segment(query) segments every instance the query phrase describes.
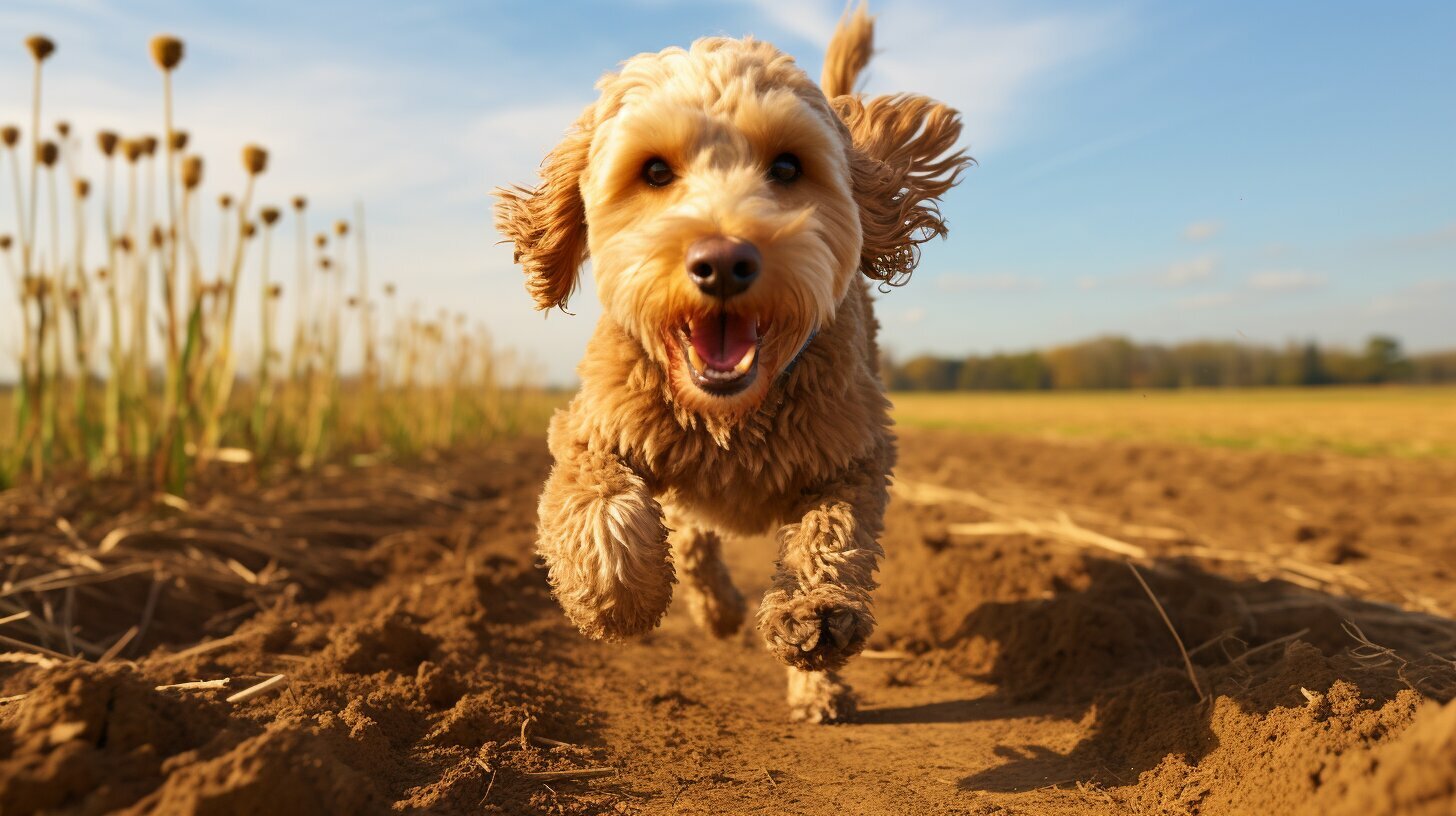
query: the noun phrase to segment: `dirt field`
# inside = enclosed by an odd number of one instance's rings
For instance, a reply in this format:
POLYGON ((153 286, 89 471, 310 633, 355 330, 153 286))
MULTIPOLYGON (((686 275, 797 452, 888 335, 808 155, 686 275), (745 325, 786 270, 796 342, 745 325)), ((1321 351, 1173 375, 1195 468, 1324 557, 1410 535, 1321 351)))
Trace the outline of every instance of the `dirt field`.
MULTIPOLYGON (((1440 457, 1392 458, 1229 450, 1144 442, 1029 439, 905 429, 872 650, 848 670, 862 703, 855 722, 828 727, 786 722, 781 672, 750 630, 725 643, 708 640, 676 609, 660 631, 625 647, 586 642, 563 621, 531 556, 536 492, 550 462, 539 439, 409 469, 336 470, 259 487, 240 475, 190 503, 151 508, 104 485, 48 494, 0 493, 0 551, 7 559, 0 615, 32 613, 0 626, 7 637, 89 657, 75 661, 8 644, 0 682, 0 813, 455 813, 1078 814, 1089 813, 1306 814, 1453 813, 1456 800, 1456 622, 1456 462, 1440 457), (285 688, 232 704, 226 697, 279 673, 285 688), (227 688, 157 690, 158 685, 224 678, 227 688), (1190 653, 1191 676, 1142 576, 1190 653)), ((730 547, 737 582, 751 599, 765 589, 772 566, 772 542, 752 539, 730 547)))

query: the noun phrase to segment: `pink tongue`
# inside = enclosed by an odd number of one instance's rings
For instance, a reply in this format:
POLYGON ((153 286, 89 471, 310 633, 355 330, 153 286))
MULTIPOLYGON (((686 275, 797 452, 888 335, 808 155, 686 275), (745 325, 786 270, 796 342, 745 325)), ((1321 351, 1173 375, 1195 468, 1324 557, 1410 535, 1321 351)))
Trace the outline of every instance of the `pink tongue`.
POLYGON ((691 341, 697 354, 710 368, 721 371, 731 371, 755 345, 758 339, 756 321, 743 315, 721 313, 694 321, 691 331, 691 341))

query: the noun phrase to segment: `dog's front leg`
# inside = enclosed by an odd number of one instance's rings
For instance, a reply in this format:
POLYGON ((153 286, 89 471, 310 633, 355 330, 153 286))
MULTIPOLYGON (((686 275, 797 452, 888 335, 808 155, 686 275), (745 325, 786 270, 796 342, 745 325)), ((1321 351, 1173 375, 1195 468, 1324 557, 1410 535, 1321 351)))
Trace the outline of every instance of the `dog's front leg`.
POLYGON ((594 451, 582 446, 568 446, 568 451, 557 450, 557 460, 540 499, 538 551, 546 563, 555 595, 563 610, 585 635, 598 639, 614 640, 647 632, 659 624, 671 598, 674 576, 662 511, 641 477, 615 454, 594 451))
POLYGON ((758 626, 774 656, 792 668, 819 672, 837 669, 862 649, 874 626, 870 595, 876 585, 873 575, 883 551, 878 543, 887 497, 885 470, 872 464, 852 469, 837 481, 819 489, 799 505, 794 515, 798 520, 783 527, 779 533, 780 554, 775 578, 758 611, 758 626))

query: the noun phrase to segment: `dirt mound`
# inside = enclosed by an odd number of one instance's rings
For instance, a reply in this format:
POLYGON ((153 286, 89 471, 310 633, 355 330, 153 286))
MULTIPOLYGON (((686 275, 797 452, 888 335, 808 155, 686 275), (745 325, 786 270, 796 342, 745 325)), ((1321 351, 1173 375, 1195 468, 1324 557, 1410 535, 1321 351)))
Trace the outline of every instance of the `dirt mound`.
MULTIPOLYGON (((401 532, 389 526, 353 559, 359 568, 320 603, 307 603, 307 592, 270 592, 268 608, 226 636, 176 651, 157 649, 139 661, 96 665, 80 661, 10 673, 5 689, 27 689, 25 698, 0 710, 0 730, 7 749, 0 763, 0 799, 6 812, 371 813, 396 807, 431 812, 481 812, 481 804, 521 813, 550 792, 515 775, 594 758, 593 752, 530 741, 531 728, 573 738, 592 717, 553 678, 564 670, 542 654, 545 639, 558 638, 549 597, 529 560, 530 524, 514 517, 534 496, 544 458, 533 448, 530 461, 515 469, 480 462, 490 473, 459 474, 463 483, 493 481, 494 487, 466 500, 440 528, 401 532), (286 675, 283 691, 234 705, 223 698, 276 674, 286 675), (158 689, 157 685, 229 677, 226 689, 158 689)), ((438 502, 418 500, 421 518, 439 518, 438 502)), ((335 495, 332 505, 345 510, 351 503, 335 495)))
MULTIPOLYGON (((137 659, 69 660, 32 654, 0 661, 0 708, 0 809, 7 813, 725 813, 845 814, 864 813, 1447 813, 1456 802, 1456 713, 1456 624, 1440 613, 1452 601, 1449 500, 1456 477, 1448 463, 1347 460, 1107 444, 1097 446, 917 433, 905 436, 900 481, 939 487, 892 504, 872 649, 847 672, 862 697, 858 720, 835 728, 787 724, 781 673, 750 630, 721 643, 704 637, 678 608, 659 631, 624 646, 584 641, 556 609, 531 552, 536 492, 549 462, 539 442, 427 466, 234 486, 188 510, 124 510, 131 525, 169 521, 147 551, 194 561, 177 531, 208 529, 211 543, 255 534, 275 543, 274 565, 232 552, 247 573, 278 576, 250 589, 228 582, 224 618, 163 621, 167 600, 205 597, 168 581, 137 659), (226 697, 279 674, 283 688, 238 704, 226 697), (226 688, 156 688, 224 678, 226 688), (284 560, 300 541, 314 564, 284 560), (1138 553, 1136 576, 1116 548, 1138 553)), ((75 635, 102 647, 146 610, 151 571, 106 603, 74 590, 75 635)), ((100 515, 74 524, 80 544, 44 521, 43 501, 10 502, 26 508, 0 536, 24 553, 92 550, 109 525, 100 515)), ((41 619, 5 624, 5 635, 66 650, 62 631, 43 625, 64 605, 64 588, 12 586, 6 596, 41 619)), ((772 541, 730 541, 729 560, 746 597, 762 595, 772 568, 772 541)))

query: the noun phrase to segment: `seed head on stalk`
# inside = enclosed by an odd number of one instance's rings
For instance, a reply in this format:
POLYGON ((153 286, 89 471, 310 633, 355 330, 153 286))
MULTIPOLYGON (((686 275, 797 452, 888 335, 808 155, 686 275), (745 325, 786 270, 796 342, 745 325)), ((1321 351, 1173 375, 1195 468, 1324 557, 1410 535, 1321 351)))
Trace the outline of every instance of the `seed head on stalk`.
POLYGON ((182 60, 184 55, 184 43, 174 35, 160 34, 153 37, 150 42, 150 51, 153 60, 162 71, 169 72, 175 68, 182 60))
POLYGON ((56 49, 54 42, 44 35, 36 34, 26 38, 25 45, 37 63, 44 62, 56 49))
POLYGON ((296 211, 301 211, 307 207, 307 201, 306 197, 299 195, 292 198, 291 204, 296 211))
POLYGON ((259 213, 261 219, 266 226, 271 226, 279 220, 281 213, 277 207, 268 206, 262 208, 259 213))
POLYGON ((108 130, 103 130, 97 133, 97 140, 98 146, 103 155, 109 158, 114 154, 120 142, 120 138, 116 132, 108 130))
POLYGON ((56 122, 56 129, 61 138, 64 139, 70 135, 71 128, 69 122, 64 120, 56 122))
POLYGON ((265 172, 267 166, 268 156, 267 150, 253 143, 244 147, 242 157, 245 170, 254 177, 265 172))
POLYGON ((144 154, 145 150, 143 140, 134 138, 121 141, 121 149, 125 159, 131 164, 136 164, 144 154))
POLYGON ((224 193, 219 196, 218 201, 220 208, 226 211, 232 207, 233 203, 232 195, 224 193))
POLYGON ((157 137, 151 135, 147 135, 140 138, 140 145, 143 156, 150 157, 154 156, 159 144, 157 137))
POLYGON ((243 223, 242 232, 243 238, 250 239, 256 235, 257 230, 257 226, 255 222, 250 221, 243 223))
POLYGON ((8 148, 13 147, 17 144, 20 136, 20 131, 18 127, 13 125, 7 125, 0 128, 0 142, 3 142, 4 146, 8 148))
POLYGON ((274 283, 269 286, 267 294, 270 299, 278 300, 282 295, 282 284, 274 283))
MULTIPOLYGON (((165 278, 167 353, 167 384, 163 409, 163 422, 168 426, 164 432, 170 438, 180 433, 175 424, 179 389, 184 376, 181 358, 181 324, 176 308, 179 245, 176 239, 179 216, 177 197, 177 158, 185 148, 188 140, 186 132, 174 128, 173 110, 172 73, 182 60, 185 49, 181 40, 169 34, 158 34, 149 43, 151 57, 163 74, 163 136, 166 153, 166 195, 169 231, 172 237, 170 252, 162 261, 165 278)), ((169 489, 180 489, 181 485, 177 465, 164 455, 158 455, 155 472, 160 476, 165 474, 169 489)), ((169 439, 163 447, 171 449, 175 440, 169 439)))
POLYGON ((184 186, 187 190, 195 190, 201 183, 203 176, 203 160, 201 156, 195 155, 190 155, 183 158, 181 175, 184 186))
POLYGON ((91 186, 89 180, 85 178, 77 178, 74 182, 74 186, 75 196, 79 199, 84 200, 88 198, 91 190, 91 186))
POLYGON ((37 145, 36 150, 36 160, 46 167, 49 168, 54 166, 59 157, 59 149, 55 142, 47 140, 37 145))
POLYGON ((342 238, 347 236, 349 232, 349 225, 347 221, 340 220, 335 223, 334 227, 336 235, 342 238))
POLYGON ((11 248, 13 241, 12 236, 8 234, 0 235, 0 251, 7 251, 11 248))
POLYGON ((317 248, 322 249, 326 248, 328 241, 328 237, 326 233, 318 233, 315 237, 315 243, 317 248))

